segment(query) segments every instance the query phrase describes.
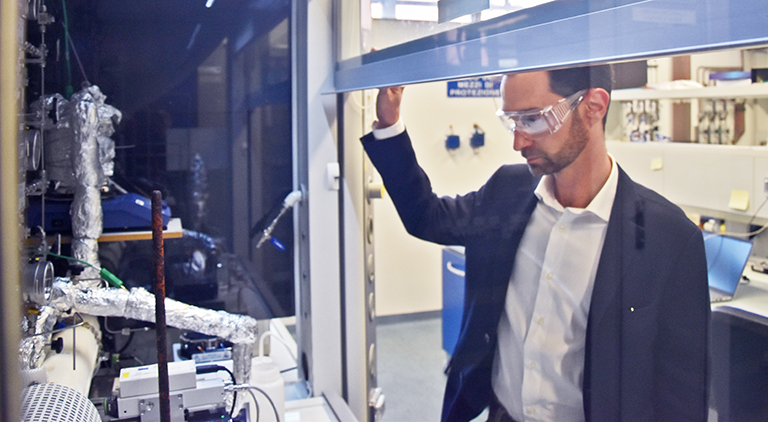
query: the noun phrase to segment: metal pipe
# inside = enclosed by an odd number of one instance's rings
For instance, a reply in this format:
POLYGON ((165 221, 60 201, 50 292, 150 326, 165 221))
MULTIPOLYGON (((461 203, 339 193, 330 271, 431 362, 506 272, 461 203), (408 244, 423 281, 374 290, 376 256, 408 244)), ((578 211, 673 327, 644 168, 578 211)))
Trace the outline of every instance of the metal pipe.
POLYGON ((3 334, 0 338, 0 420, 18 420, 21 411, 20 398, 22 383, 18 363, 18 347, 21 336, 19 326, 22 314, 20 287, 20 235, 19 202, 18 139, 19 131, 18 122, 20 90, 19 77, 19 54, 20 42, 18 30, 21 3, 13 1, 2 1, 0 5, 0 234, 0 315, 0 328, 3 334))
POLYGON ((154 283, 155 289, 155 312, 158 366, 158 383, 160 414, 160 421, 165 422, 171 422, 167 348, 165 301, 164 255, 163 234, 162 203, 162 196, 161 191, 152 191, 152 228, 153 250, 154 283))

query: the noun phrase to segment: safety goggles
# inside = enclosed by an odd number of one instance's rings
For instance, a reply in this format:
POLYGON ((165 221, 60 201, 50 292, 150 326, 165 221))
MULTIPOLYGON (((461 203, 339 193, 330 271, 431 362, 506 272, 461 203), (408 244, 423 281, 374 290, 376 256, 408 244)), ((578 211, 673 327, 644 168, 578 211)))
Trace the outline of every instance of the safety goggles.
POLYGON ((556 103, 539 109, 520 111, 506 111, 499 109, 496 113, 500 118, 505 127, 512 133, 519 132, 533 139, 540 139, 553 134, 560 129, 565 121, 576 108, 584 97, 588 90, 582 90, 560 100, 556 103))

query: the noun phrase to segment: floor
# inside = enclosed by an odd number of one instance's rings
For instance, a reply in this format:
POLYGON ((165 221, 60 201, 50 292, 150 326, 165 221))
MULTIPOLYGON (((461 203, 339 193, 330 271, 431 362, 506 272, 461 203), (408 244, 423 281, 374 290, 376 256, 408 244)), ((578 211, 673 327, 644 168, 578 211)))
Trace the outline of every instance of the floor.
POLYGON ((447 357, 441 346, 441 321, 438 315, 405 320, 380 318, 377 325, 376 334, 377 344, 378 382, 386 398, 383 422, 406 422, 439 421, 440 417, 445 376, 443 370, 447 357))
MULTIPOLYGON (((376 336, 377 340, 378 382, 386 398, 385 407, 382 422, 422 422, 439 421, 446 378, 443 371, 449 355, 442 349, 441 319, 439 311, 402 316, 377 318, 376 336)), ((477 420, 486 421, 485 415, 481 414, 477 420)))
MULTIPOLYGON (((441 317, 439 312, 377 318, 378 380, 386 399, 382 422, 426 422, 439 421, 446 376, 442 372, 449 356, 442 349, 441 317)), ((710 408, 708 422, 717 422, 716 412, 710 408)), ((476 417, 475 422, 487 421, 487 411, 476 417)))

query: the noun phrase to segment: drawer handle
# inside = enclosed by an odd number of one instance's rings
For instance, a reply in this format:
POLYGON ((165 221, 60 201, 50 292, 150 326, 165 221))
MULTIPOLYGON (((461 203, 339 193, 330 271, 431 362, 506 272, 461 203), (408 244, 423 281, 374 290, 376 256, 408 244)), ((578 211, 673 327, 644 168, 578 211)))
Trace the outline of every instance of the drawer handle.
POLYGON ((447 270, 452 273, 456 275, 461 277, 465 277, 465 271, 461 269, 454 267, 452 262, 448 261, 446 265, 447 270))

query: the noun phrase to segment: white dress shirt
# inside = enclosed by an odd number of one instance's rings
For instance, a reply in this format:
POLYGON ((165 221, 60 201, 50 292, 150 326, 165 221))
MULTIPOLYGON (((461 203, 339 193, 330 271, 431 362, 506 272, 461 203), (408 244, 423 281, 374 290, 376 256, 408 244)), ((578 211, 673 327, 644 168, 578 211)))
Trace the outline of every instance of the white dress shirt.
POLYGON ((593 285, 618 182, 618 173, 615 161, 611 156, 612 167, 609 179, 586 209, 563 208, 554 197, 553 177, 544 175, 534 192, 539 200, 521 240, 507 293, 505 307, 498 326, 498 339, 492 375, 493 391, 512 418, 519 422, 528 421, 584 421, 582 386, 584 366, 586 329, 593 285))
POLYGON ((403 120, 398 118, 397 122, 390 126, 383 128, 372 128, 372 133, 375 139, 379 140, 383 139, 387 139, 391 137, 397 136, 405 131, 405 126, 403 120))

